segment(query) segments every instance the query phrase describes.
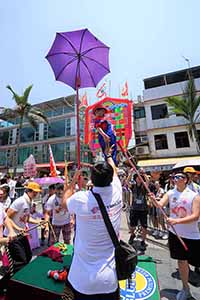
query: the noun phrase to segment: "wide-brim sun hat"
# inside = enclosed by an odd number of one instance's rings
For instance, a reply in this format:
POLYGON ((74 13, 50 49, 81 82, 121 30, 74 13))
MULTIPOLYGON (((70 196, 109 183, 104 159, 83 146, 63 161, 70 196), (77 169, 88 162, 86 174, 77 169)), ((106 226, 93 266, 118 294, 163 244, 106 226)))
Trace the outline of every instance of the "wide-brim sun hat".
POLYGON ((105 113, 109 113, 109 112, 108 108, 107 108, 101 104, 97 104, 99 105, 95 105, 92 111, 94 115, 96 113, 94 112, 98 109, 104 109, 105 111, 105 113))
POLYGON ((29 189, 35 192, 41 192, 42 190, 39 184, 35 182, 29 182, 26 186, 25 184, 25 188, 28 189, 29 189))

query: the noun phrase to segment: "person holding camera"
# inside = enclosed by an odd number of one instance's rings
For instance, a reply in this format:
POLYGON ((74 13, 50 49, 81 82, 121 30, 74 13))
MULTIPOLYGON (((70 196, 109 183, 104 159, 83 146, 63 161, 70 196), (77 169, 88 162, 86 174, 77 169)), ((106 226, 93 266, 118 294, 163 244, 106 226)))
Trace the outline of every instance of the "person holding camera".
MULTIPOLYGON (((146 243, 145 243, 147 231, 147 219, 148 211, 147 196, 147 192, 138 174, 133 175, 134 180, 130 182, 129 183, 129 187, 132 193, 132 197, 130 215, 130 232, 131 234, 129 240, 129 244, 133 244, 133 242, 135 238, 135 230, 138 225, 141 225, 142 229, 141 236, 142 234, 142 240, 140 246, 140 250, 144 252, 146 249, 146 243)), ((139 170, 141 176, 144 181, 148 184, 149 182, 148 176, 146 174, 143 169, 139 170)))
MULTIPOLYGON (((69 273, 68 280, 75 296, 75 300, 119 300, 119 289, 117 277, 114 252, 115 252, 114 246, 104 222, 101 212, 96 199, 90 190, 77 192, 73 194, 73 187, 78 179, 81 172, 77 171, 71 183, 66 190, 63 199, 63 205, 70 213, 75 214, 76 220, 76 229, 74 245, 74 253, 72 262, 69 273)), ((100 195, 105 206, 117 236, 119 236, 122 206, 122 188, 112 156, 112 149, 108 148, 106 155, 107 161, 95 164, 91 170, 91 181, 93 185, 93 192, 100 195)))

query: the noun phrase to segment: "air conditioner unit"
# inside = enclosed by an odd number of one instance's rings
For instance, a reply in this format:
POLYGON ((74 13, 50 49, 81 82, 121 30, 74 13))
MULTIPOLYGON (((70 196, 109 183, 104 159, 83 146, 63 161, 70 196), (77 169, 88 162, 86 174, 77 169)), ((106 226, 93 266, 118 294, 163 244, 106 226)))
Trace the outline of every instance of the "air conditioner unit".
POLYGON ((151 153, 149 151, 149 147, 147 146, 139 146, 141 147, 136 147, 136 155, 145 155, 151 153))

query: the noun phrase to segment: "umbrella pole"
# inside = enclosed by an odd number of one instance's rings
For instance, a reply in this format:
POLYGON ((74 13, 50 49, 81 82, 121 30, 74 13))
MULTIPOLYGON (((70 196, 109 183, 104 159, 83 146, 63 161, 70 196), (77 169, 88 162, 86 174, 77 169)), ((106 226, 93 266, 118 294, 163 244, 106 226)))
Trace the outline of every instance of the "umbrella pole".
POLYGON ((78 169, 80 169, 80 154, 81 150, 80 143, 80 129, 79 112, 79 88, 77 83, 76 92, 76 118, 77 134, 77 157, 78 169))

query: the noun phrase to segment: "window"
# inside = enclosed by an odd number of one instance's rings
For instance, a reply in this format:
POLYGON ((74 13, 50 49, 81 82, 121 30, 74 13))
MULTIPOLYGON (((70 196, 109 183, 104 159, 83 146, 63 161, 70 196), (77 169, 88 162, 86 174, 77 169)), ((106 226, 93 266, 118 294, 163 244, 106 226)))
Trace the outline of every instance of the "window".
POLYGON ((59 143, 61 144, 51 144, 51 146, 55 162, 59 162, 64 161, 64 143, 59 143))
POLYGON ((168 117, 167 105, 165 104, 161 104, 159 105, 151 106, 152 120, 160 119, 168 117))
POLYGON ((66 129, 65 136, 70 136, 71 134, 71 119, 69 118, 67 119, 66 120, 66 129))
POLYGON ((143 143, 147 143, 148 141, 148 137, 145 135, 141 136, 137 136, 135 137, 136 145, 142 144, 143 143))
POLYGON ((0 146, 7 145, 8 145, 9 137, 9 131, 2 131, 4 132, 0 132, 0 146))
POLYGON ((135 119, 145 118, 145 111, 144 107, 135 107, 134 110, 134 115, 135 119))
POLYGON ((156 150, 167 149, 168 149, 167 136, 168 135, 163 134, 159 134, 161 135, 155 135, 154 138, 155 142, 155 146, 156 150))
POLYGON ((61 120, 57 121, 51 122, 48 128, 48 138, 63 137, 65 136, 65 120, 61 120))
POLYGON ((0 164, 1 166, 5 166, 6 164, 6 151, 0 151, 0 164))
POLYGON ((190 147, 189 141, 188 134, 187 132, 176 132, 178 133, 174 133, 176 145, 176 148, 179 148, 190 147))
POLYGON ((34 141, 35 130, 31 127, 24 127, 26 128, 22 128, 20 132, 20 142, 23 143, 34 141))
POLYGON ((29 154, 33 154, 33 147, 26 147, 22 148, 19 148, 18 162, 19 164, 23 164, 23 162, 31 155, 29 154))

